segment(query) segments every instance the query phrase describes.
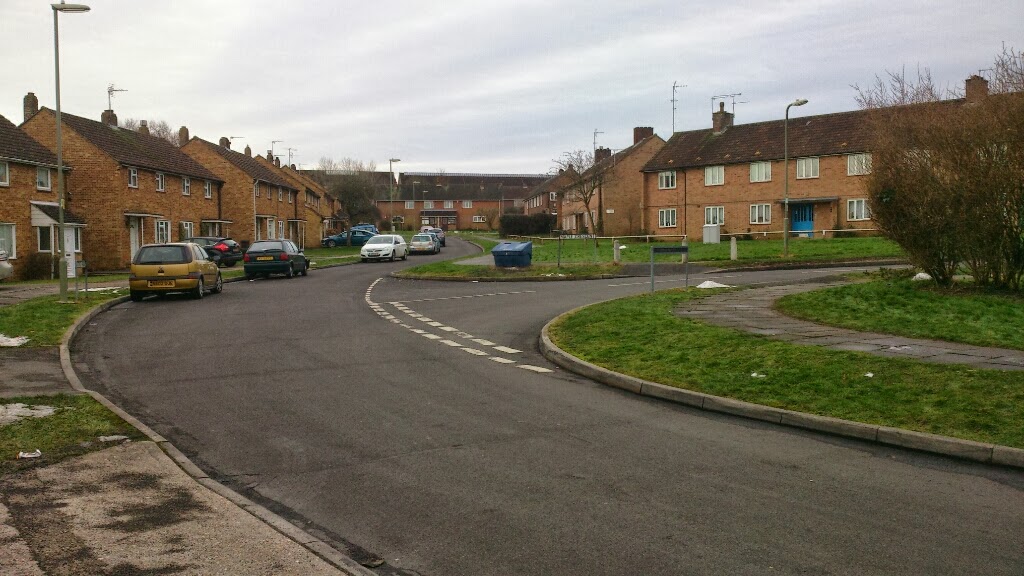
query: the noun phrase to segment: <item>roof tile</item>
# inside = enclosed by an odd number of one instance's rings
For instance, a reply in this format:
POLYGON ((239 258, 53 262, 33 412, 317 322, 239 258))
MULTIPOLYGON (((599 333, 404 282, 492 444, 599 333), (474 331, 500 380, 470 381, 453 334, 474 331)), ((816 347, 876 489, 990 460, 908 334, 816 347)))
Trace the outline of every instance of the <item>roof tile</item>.
POLYGON ((41 165, 56 166, 57 162, 55 154, 45 147, 0 114, 0 159, 18 162, 41 165))

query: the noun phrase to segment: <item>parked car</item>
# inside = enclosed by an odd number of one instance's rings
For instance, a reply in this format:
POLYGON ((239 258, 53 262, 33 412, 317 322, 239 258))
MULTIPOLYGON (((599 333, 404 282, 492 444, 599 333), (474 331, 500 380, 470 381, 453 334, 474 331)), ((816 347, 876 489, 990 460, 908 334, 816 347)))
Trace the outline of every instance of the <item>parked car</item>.
POLYGON ((440 243, 436 236, 432 234, 425 233, 414 235, 411 239, 408 246, 409 254, 420 253, 436 254, 440 251, 440 243))
POLYGON ((309 267, 309 261, 302 250, 289 240, 259 240, 250 245, 243 258, 244 273, 247 279, 253 279, 258 276, 268 277, 272 274, 282 274, 289 278, 299 275, 307 276, 309 267))
POLYGON ((379 230, 375 225, 368 223, 360 223, 355 225, 351 226, 352 229, 357 230, 367 230, 371 232, 375 235, 379 234, 379 230))
POLYGON ((129 280, 130 297, 132 301, 140 301, 148 294, 162 295, 167 293, 184 292, 191 294, 195 298, 202 298, 207 290, 215 294, 220 293, 223 288, 223 281, 217 265, 203 247, 195 243, 186 242, 143 245, 138 251, 131 262, 129 280))
POLYGON ((242 260, 243 252, 240 245, 235 241, 229 237, 224 237, 211 236, 207 237, 195 237, 184 239, 183 242, 193 242, 202 246, 210 255, 214 256, 214 260, 219 266, 232 267, 239 261, 242 260))
POLYGON ((366 229, 353 229, 350 231, 345 231, 341 233, 323 238, 321 242, 322 246, 327 247, 344 246, 348 245, 348 236, 351 231, 352 238, 352 246, 362 246, 368 240, 376 234, 366 229))
POLYGON ((11 277, 13 274, 13 268, 12 264, 8 260, 8 254, 5 250, 0 250, 0 280, 2 280, 11 277))
POLYGON ((446 244, 445 235, 445 231, 441 228, 433 227, 426 231, 431 232, 437 235, 443 248, 446 244))
POLYGON ((408 245, 402 236, 386 234, 387 235, 377 235, 369 239, 365 245, 361 248, 360 255, 362 263, 371 260, 379 260, 388 259, 392 261, 398 258, 406 261, 408 254, 408 245))

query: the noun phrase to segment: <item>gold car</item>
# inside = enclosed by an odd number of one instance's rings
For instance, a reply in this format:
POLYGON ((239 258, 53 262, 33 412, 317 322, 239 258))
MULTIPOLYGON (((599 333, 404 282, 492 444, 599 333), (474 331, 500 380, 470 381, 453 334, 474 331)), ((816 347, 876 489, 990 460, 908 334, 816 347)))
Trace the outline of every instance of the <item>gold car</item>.
POLYGON ((184 242, 145 245, 140 248, 132 261, 129 279, 130 296, 132 301, 140 301, 148 294, 163 294, 177 292, 189 293, 195 298, 202 298, 207 290, 215 294, 223 290, 223 281, 217 265, 201 246, 197 244, 184 242))

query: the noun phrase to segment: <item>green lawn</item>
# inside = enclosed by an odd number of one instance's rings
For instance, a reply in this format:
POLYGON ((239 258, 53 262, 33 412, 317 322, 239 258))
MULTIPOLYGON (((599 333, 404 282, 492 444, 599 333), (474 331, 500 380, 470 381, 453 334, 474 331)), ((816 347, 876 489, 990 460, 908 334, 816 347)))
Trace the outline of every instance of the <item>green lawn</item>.
POLYGON ((933 364, 791 344, 674 316, 672 310, 677 303, 708 293, 691 289, 633 297, 591 306, 560 321, 550 330, 553 341, 567 352, 608 369, 668 385, 796 411, 1024 448, 1024 373, 977 370, 961 366, 933 364), (752 373, 765 374, 764 378, 751 377, 752 373))
POLYGON ((1024 295, 986 293, 970 285, 948 290, 939 289, 929 282, 916 282, 906 279, 892 279, 847 285, 787 296, 777 301, 776 308, 790 316, 855 330, 879 332, 909 337, 935 339, 981 346, 1003 347, 1024 350, 1024 295))
POLYGON ((612 266, 592 265, 587 264, 566 266, 559 268, 552 266, 534 266, 530 268, 518 269, 501 269, 486 265, 461 265, 449 260, 422 265, 407 269, 397 273, 398 277, 413 278, 422 277, 473 278, 501 278, 524 279, 539 279, 590 278, 606 274, 615 274, 615 270, 612 266))
POLYGON ((74 322, 79 317, 97 305, 115 298, 126 295, 127 290, 122 289, 89 293, 80 297, 77 302, 59 303, 59 296, 45 296, 31 299, 19 304, 0 308, 0 333, 9 337, 26 336, 30 339, 26 346, 54 346, 59 344, 64 333, 74 322))

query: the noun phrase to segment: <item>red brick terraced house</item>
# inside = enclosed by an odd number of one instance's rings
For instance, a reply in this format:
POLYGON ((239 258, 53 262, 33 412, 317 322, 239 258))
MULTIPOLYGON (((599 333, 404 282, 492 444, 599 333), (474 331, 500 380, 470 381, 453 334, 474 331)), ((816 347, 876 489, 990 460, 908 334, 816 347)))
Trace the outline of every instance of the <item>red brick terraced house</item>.
MULTIPOLYGON (((40 253, 58 256, 58 197, 56 171, 57 161, 54 153, 28 135, 4 117, 0 115, 0 250, 7 252, 15 277, 22 277, 31 254, 40 253)), ((83 220, 69 210, 65 210, 65 238, 68 252, 80 255, 83 220)))
POLYGON ((301 229, 306 220, 298 218, 297 204, 303 201, 294 185, 252 155, 248 145, 243 153, 231 150, 229 138, 222 137, 217 144, 193 136, 182 146, 181 151, 218 175, 224 182, 221 194, 223 201, 223 214, 230 223, 222 232, 245 246, 262 239, 281 238, 298 241, 303 233, 301 229))
POLYGON ((313 205, 307 205, 307 217, 312 224, 314 214, 319 220, 319 230, 311 225, 307 227, 307 245, 318 245, 323 237, 341 232, 344 228, 344 222, 336 217, 341 207, 340 200, 334 196, 318 181, 309 175, 299 170, 293 164, 289 166, 283 166, 282 170, 291 177, 296 179, 310 193, 321 197, 320 204, 314 212, 313 205), (318 230, 318 235, 313 233, 318 230))
MULTIPOLYGON (((64 160, 71 172, 66 184, 67 195, 66 208, 83 218, 88 227, 82 238, 82 255, 91 270, 125 270, 140 246, 146 243, 174 241, 216 230, 224 221, 221 211, 221 178, 185 154, 168 141, 149 134, 146 123, 142 122, 137 132, 119 127, 113 110, 106 110, 100 122, 62 112, 62 135, 64 160)), ((35 100, 26 97, 24 131, 51 150, 55 149, 55 112, 46 108, 35 111, 35 100)))
POLYGON ((559 222, 563 231, 580 234, 585 230, 605 236, 619 236, 638 235, 644 232, 642 213, 644 186, 644 176, 640 171, 667 143, 654 133, 652 127, 636 127, 633 131, 633 144, 616 152, 604 147, 595 150, 593 166, 577 177, 569 177, 570 183, 561 190, 562 203, 559 222), (573 182, 591 182, 596 188, 588 206, 574 190, 573 182))
POLYGON ((289 226, 297 226, 296 235, 290 237, 301 247, 318 247, 327 230, 334 226, 333 215, 337 208, 334 200, 321 185, 302 175, 295 168, 282 167, 279 158, 273 156, 272 151, 268 151, 267 157, 258 157, 260 163, 280 176, 294 186, 303 202, 296 202, 295 207, 294 219, 289 221, 289 226))
POLYGON ((533 189, 548 179, 550 175, 536 174, 502 174, 420 173, 401 173, 400 184, 396 186, 394 201, 378 200, 376 204, 386 222, 392 215, 398 218, 404 228, 418 228, 423 225, 429 225, 449 230, 484 230, 497 229, 499 215, 510 210, 522 211, 525 199, 533 189))
MULTIPOLYGON (((693 240, 703 240, 705 226, 717 226, 720 235, 750 235, 756 237, 781 237, 784 217, 784 119, 734 126, 734 115, 726 111, 722 102, 718 111, 712 114, 712 128, 675 133, 657 155, 644 166, 643 228, 656 235, 681 235, 693 240)), ((869 111, 854 111, 790 118, 788 127, 790 228, 794 235, 822 237, 840 229, 870 230, 874 228, 866 198, 865 176, 871 171, 869 111)))
POLYGON ((560 213, 561 197, 559 191, 568 184, 571 174, 566 174, 565 170, 560 169, 557 174, 552 175, 531 190, 524 202, 524 213, 528 215, 541 214, 550 214, 556 216, 560 213))

